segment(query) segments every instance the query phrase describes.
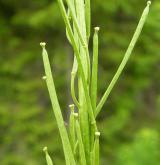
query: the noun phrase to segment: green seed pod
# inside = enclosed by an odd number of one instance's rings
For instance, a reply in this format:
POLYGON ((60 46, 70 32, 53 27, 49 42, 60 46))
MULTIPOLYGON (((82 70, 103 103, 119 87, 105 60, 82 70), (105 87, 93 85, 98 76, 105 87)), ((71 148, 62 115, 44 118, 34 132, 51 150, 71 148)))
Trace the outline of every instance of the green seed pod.
POLYGON ((48 155, 48 151, 47 147, 44 147, 43 151, 45 152, 47 165, 53 165, 52 159, 51 158, 49 154, 48 155))

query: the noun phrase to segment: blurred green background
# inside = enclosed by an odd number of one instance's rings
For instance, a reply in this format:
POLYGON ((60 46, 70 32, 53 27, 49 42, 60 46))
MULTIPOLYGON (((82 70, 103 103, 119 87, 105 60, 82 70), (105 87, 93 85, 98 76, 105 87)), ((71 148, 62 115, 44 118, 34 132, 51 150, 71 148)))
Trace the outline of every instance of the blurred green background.
MULTIPOLYGON (((47 49, 50 56, 57 91, 65 119, 67 122, 68 104, 72 103, 70 92, 70 73, 72 65, 73 55, 72 50, 67 41, 65 34, 64 24, 57 5, 56 0, 0 0, 0 165, 45 165, 45 158, 42 149, 47 145, 56 165, 64 164, 64 160, 60 138, 54 116, 52 110, 46 86, 41 78, 44 73, 40 47, 39 43, 43 41, 47 42, 47 49)), ((112 92, 101 113, 98 117, 98 126, 101 132, 101 165, 159 165, 160 159, 160 143, 159 139, 160 119, 160 24, 160 0, 153 0, 150 13, 142 34, 138 42, 130 60, 123 74, 112 92)), ((98 89, 99 93, 98 100, 99 100, 113 76, 123 56, 132 36, 142 12, 146 4, 146 0, 92 0, 92 27, 97 26, 101 26, 100 37, 100 41, 98 89)), ((92 54, 92 37, 90 43, 90 51, 92 54)))

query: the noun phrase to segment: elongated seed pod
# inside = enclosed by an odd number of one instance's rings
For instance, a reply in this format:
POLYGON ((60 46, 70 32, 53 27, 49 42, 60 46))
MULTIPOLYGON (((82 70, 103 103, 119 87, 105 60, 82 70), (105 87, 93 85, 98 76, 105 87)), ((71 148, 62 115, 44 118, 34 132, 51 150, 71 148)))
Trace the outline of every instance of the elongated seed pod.
MULTIPOLYGON (((90 144, 89 140, 90 136, 90 132, 88 116, 88 111, 87 113, 88 107, 85 98, 84 93, 84 89, 81 75, 79 73, 78 76, 78 99, 81 106, 80 105, 79 112, 79 122, 81 130, 82 135, 83 143, 85 147, 85 150, 87 165, 89 161, 90 151, 90 144)), ((75 0, 76 10, 77 16, 77 20, 79 25, 79 29, 81 33, 83 38, 86 42, 87 43, 86 31, 85 18, 85 13, 84 0, 75 0)), ((86 56, 86 51, 84 50, 89 48, 83 46, 82 42, 79 41, 79 49, 80 55, 82 62, 83 68, 85 72, 85 76, 87 80, 89 80, 90 74, 89 63, 88 56, 86 56)), ((87 82, 88 88, 89 86, 89 81, 87 81, 87 82)), ((76 27, 75 30, 77 31, 76 27)), ((89 87, 88 89, 89 91, 89 87)))
POLYGON ((61 111, 59 103, 56 92, 54 82, 52 75, 50 64, 47 51, 46 51, 45 47, 46 43, 40 43, 40 44, 42 47, 42 54, 44 66, 46 78, 46 82, 49 93, 51 100, 52 105, 54 114, 57 122, 61 138, 63 146, 65 158, 67 163, 68 162, 69 164, 69 162, 74 165, 76 164, 74 158, 70 143, 68 136, 67 131, 65 127, 61 111))
MULTIPOLYGON (((98 68, 98 35, 99 27, 95 27, 95 31, 93 39, 93 54, 92 69, 91 84, 91 101, 94 113, 95 113, 96 109, 97 92, 97 84, 98 68)), ((93 148, 94 142, 94 134, 96 130, 93 128, 91 128, 90 139, 91 149, 93 148)))
POLYGON ((73 100, 75 104, 78 108, 79 110, 80 106, 80 105, 76 97, 75 90, 75 83, 74 85, 75 81, 75 77, 76 73, 74 72, 72 72, 71 75, 71 95, 73 100))
POLYGON ((102 108, 109 95, 117 81, 126 65, 126 64, 128 61, 134 48, 137 41, 140 35, 145 22, 147 18, 149 12, 149 8, 151 4, 151 1, 149 1, 148 0, 147 5, 143 12, 140 20, 137 27, 132 39, 127 50, 121 63, 119 67, 112 80, 103 96, 98 105, 96 109, 96 113, 95 115, 97 116, 102 108))
POLYGON ((51 158, 49 154, 48 153, 47 147, 44 147, 43 151, 45 152, 47 165, 53 165, 52 159, 51 158))
POLYGON ((90 159, 91 165, 99 165, 99 140, 100 132, 95 132, 94 137, 95 135, 94 146, 91 152, 91 161, 90 159))
POLYGON ((93 165, 99 165, 100 164, 99 159, 99 142, 100 132, 95 132, 95 139, 93 153, 93 165))
POLYGON ((74 104, 70 105, 69 105, 71 112, 70 112, 69 127, 70 137, 70 141, 72 148, 73 154, 74 152, 74 150, 76 142, 75 126, 75 121, 74 112, 75 114, 74 110, 75 108, 74 104))
POLYGON ((98 35, 99 27, 95 27, 95 31, 93 39, 93 57, 92 66, 92 70, 91 85, 91 100, 94 113, 95 113, 96 108, 97 92, 97 85, 98 69, 98 35))
POLYGON ((74 155, 78 154, 77 153, 78 145, 78 141, 77 139, 74 149, 74 155))
POLYGON ((87 68, 86 77, 89 84, 90 79, 89 74, 90 76, 90 60, 89 56, 88 45, 86 37, 86 31, 85 26, 86 26, 84 21, 83 20, 84 12, 83 8, 84 10, 84 1, 82 0, 81 1, 77 0, 78 5, 77 5, 79 9, 78 11, 80 12, 80 20, 82 19, 82 21, 80 21, 80 26, 79 25, 78 21, 76 17, 76 14, 74 10, 74 7, 70 0, 66 0, 68 7, 69 7, 71 16, 76 30, 79 38, 80 43, 81 41, 82 46, 85 51, 85 55, 84 58, 86 58, 87 68), (81 28, 82 25, 83 28, 81 28))
POLYGON ((87 37, 87 38, 89 42, 90 35, 91 21, 91 13, 90 0, 85 0, 85 9, 86 23, 87 37))
POLYGON ((66 26, 68 30, 68 33, 70 37, 74 51, 75 51, 75 55, 77 60, 79 72, 82 78, 83 85, 84 89, 84 93, 86 101, 88 104, 88 112, 93 128, 94 126, 96 130, 97 128, 96 123, 92 107, 90 98, 88 90, 87 82, 85 76, 82 64, 82 60, 81 60, 78 47, 77 47, 75 39, 73 34, 72 29, 67 16, 64 5, 62 0, 57 0, 59 5, 60 9, 62 15, 66 26))
MULTIPOLYGON (((72 44, 70 38, 69 34, 68 33, 68 29, 66 27, 66 36, 70 44, 72 44)), ((68 8, 67 17, 68 15, 68 20, 71 22, 70 10, 68 8)))
POLYGON ((78 142, 79 149, 79 153, 81 165, 86 165, 86 158, 85 154, 84 145, 83 143, 81 131, 78 119, 78 113, 75 113, 76 121, 76 131, 78 142))

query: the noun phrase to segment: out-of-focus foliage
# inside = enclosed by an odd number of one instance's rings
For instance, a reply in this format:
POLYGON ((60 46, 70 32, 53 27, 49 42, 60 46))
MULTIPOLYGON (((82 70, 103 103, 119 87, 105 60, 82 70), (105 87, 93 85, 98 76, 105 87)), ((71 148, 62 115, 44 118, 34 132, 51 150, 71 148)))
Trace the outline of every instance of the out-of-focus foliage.
MULTIPOLYGON (((41 78, 44 74, 41 56, 41 49, 38 42, 45 41, 48 43, 47 47, 50 57, 56 82, 56 86, 62 109, 64 110, 64 117, 67 121, 68 108, 68 104, 72 102, 69 94, 70 72, 73 58, 72 51, 66 39, 64 24, 59 11, 56 1, 46 0, 31 1, 5 0, 0 0, 0 103, 0 160, 2 165, 38 165, 45 164, 45 158, 41 149, 47 145, 56 165, 64 164, 64 160, 59 136, 45 84, 41 78)), ((160 78, 159 74, 160 66, 160 11, 160 2, 156 0, 152 4, 150 13, 144 29, 130 61, 107 102, 98 118, 101 135, 101 164, 119 165, 123 164, 128 165, 141 165, 145 164, 150 165, 158 165, 160 154, 157 148, 159 144, 158 136, 159 138, 160 111, 160 78)), ((146 4, 146 0, 108 0, 92 0, 92 26, 101 26, 100 39, 99 70, 99 100, 115 72, 129 43, 142 11, 146 4)), ((90 42, 91 54, 92 52, 92 42, 90 42)))
POLYGON ((135 137, 134 142, 130 145, 126 145, 121 148, 120 149, 118 154, 117 165, 123 165, 125 161, 125 164, 134 165, 139 165, 146 164, 144 165, 158 164, 159 160, 159 152, 158 154, 159 146, 159 140, 157 132, 155 130, 143 129, 142 131, 138 132, 137 136, 135 137))

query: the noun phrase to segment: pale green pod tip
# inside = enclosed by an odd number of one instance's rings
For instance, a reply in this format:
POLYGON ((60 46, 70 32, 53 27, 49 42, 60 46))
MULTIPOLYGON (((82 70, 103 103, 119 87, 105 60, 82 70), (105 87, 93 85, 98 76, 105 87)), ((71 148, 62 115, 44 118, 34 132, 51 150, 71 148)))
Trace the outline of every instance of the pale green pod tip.
POLYGON ((100 27, 96 27, 94 28, 96 33, 97 32, 100 30, 100 27))
POLYGON ((78 113, 73 113, 74 116, 77 120, 79 115, 78 114, 78 113))
POLYGON ((95 132, 95 137, 100 137, 100 132, 95 132))
POLYGON ((71 74, 73 76, 77 75, 76 74, 76 72, 72 71, 71 74))
POLYGON ((44 153, 45 151, 45 154, 48 150, 46 146, 43 148, 44 153))
POLYGON ((74 104, 70 104, 69 106, 70 108, 74 108, 76 106, 74 104))
POLYGON ((73 104, 69 105, 69 108, 72 109, 70 110, 74 112, 75 106, 76 105, 73 104))
POLYGON ((147 1, 147 5, 150 6, 152 2, 151 1, 147 1))
POLYGON ((87 49, 85 48, 87 48, 87 45, 85 44, 83 44, 83 48, 87 49))
POLYGON ((41 42, 40 45, 42 48, 45 48, 46 44, 45 42, 41 42))
POLYGON ((43 80, 47 80, 45 79, 48 77, 44 76, 42 78, 43 80))

